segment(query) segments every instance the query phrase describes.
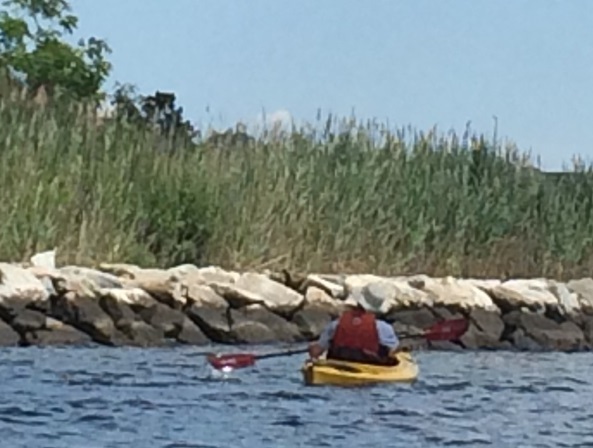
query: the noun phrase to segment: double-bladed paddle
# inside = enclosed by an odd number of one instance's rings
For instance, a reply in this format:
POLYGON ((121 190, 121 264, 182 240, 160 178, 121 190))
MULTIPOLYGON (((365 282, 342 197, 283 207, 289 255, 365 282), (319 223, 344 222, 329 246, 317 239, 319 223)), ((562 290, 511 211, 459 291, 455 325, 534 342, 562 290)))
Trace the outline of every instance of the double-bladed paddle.
MULTIPOLYGON (((226 368, 236 369, 248 367, 254 365, 256 361, 269 358, 292 356, 298 354, 303 354, 308 352, 308 348, 299 349, 268 353, 266 354, 242 353, 238 353, 222 355, 211 353, 206 356, 208 363, 216 369, 220 370, 226 368)), ((440 321, 429 327, 419 334, 400 334, 399 339, 409 339, 422 338, 431 341, 449 341, 458 339, 467 330, 469 323, 466 318, 440 321)))

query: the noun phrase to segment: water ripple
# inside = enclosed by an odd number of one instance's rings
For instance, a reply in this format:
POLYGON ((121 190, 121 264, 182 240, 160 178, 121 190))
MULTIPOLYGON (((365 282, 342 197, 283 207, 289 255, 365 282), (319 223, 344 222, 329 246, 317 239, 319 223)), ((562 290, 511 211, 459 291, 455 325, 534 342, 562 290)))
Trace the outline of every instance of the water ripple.
POLYGON ((213 371, 193 349, 31 348, 25 349, 2 348, 3 362, 0 366, 0 426, 2 445, 16 448, 33 446, 106 448, 146 446, 163 448, 292 447, 394 446, 419 447, 467 446, 472 447, 593 447, 593 413, 590 409, 589 397, 593 396, 593 354, 465 353, 422 352, 418 356, 422 377, 414 385, 389 385, 361 388, 306 388, 301 383, 298 357, 261 361, 254 367, 225 374, 213 371))

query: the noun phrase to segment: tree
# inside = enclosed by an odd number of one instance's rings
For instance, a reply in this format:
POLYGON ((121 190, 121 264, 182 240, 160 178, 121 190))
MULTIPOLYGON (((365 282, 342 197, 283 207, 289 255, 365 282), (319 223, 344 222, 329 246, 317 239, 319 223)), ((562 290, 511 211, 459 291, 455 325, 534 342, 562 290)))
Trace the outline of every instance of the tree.
POLYGON ((58 93, 65 94, 76 99, 102 99, 104 95, 100 90, 112 67, 105 57, 112 51, 104 41, 93 37, 87 40, 81 39, 75 47, 63 41, 64 36, 72 34, 77 27, 78 20, 71 12, 71 8, 66 0, 5 0, 1 3, 5 10, 0 12, 0 66, 11 79, 19 82, 34 94, 42 85, 49 97, 58 93))
POLYGON ((199 136, 199 132, 195 130, 192 124, 183 117, 183 108, 176 105, 176 95, 172 93, 156 91, 154 95, 137 95, 135 87, 128 84, 122 84, 117 87, 113 95, 111 103, 115 108, 116 119, 123 119, 138 126, 147 127, 154 130, 171 143, 171 148, 186 147, 192 144, 195 138, 199 136))
MULTIPOLYGON (((62 94, 76 100, 94 100, 96 106, 108 96, 101 89, 112 68, 105 56, 112 51, 103 40, 92 37, 87 40, 79 40, 77 47, 65 42, 65 37, 73 34, 78 24, 78 18, 72 14, 68 0, 0 0, 3 9, 0 13, 0 70, 7 74, 10 86, 25 87, 32 97, 42 88, 49 99, 62 94)), ((158 91, 153 95, 139 96, 131 85, 125 84, 117 87, 110 101, 115 108, 115 118, 125 120, 137 126, 156 131, 161 137, 159 145, 171 149, 192 144, 199 133, 183 115, 183 108, 176 105, 176 94, 158 91)))

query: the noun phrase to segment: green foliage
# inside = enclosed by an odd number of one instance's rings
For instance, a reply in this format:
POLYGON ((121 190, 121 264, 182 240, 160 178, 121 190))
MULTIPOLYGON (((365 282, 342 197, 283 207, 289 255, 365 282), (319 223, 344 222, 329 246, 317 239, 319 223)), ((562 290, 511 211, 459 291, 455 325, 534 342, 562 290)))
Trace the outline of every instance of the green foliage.
POLYGON ((101 119, 80 112, 79 103, 54 105, 35 109, 18 99, 3 98, 0 102, 0 214, 3 218, 0 236, 1 257, 18 258, 45 247, 58 247, 64 260, 86 264, 107 260, 128 260, 139 263, 162 264, 190 262, 199 263, 203 258, 209 227, 208 220, 212 214, 206 191, 208 179, 191 153, 170 154, 146 150, 154 145, 155 133, 124 125, 116 121, 101 124, 101 119))
POLYGON ((78 112, 80 107, 53 106, 37 110, 23 105, 19 99, 3 99, 0 103, 0 217, 0 257, 13 260, 56 246, 62 262, 91 264, 109 260, 164 266, 185 262, 218 264, 229 268, 286 267, 312 271, 373 272, 384 274, 424 273, 438 275, 493 276, 506 275, 572 277, 589 274, 593 265, 593 172, 582 167, 572 174, 551 177, 525 165, 515 148, 497 148, 485 138, 458 139, 455 135, 440 136, 401 129, 394 132, 373 124, 331 121, 322 134, 304 128, 270 138, 260 137, 243 150, 225 151, 202 142, 169 153, 158 150, 160 135, 122 120, 97 122, 78 112))
POLYGON ((528 166, 515 148, 478 136, 437 135, 435 129, 426 134, 407 129, 393 131, 377 124, 330 118, 316 126, 252 137, 242 129, 213 134, 203 141, 196 141, 197 134, 169 92, 139 97, 129 85, 120 86, 114 94, 115 118, 100 118, 90 113, 103 94, 99 91, 111 67, 104 57, 110 50, 103 41, 92 38, 74 48, 62 40, 78 26, 66 0, 6 0, 0 16, 0 67, 33 92, 42 85, 55 100, 41 109, 14 95, 2 95, 0 102, 0 258, 15 260, 56 246, 62 262, 93 264, 106 260, 165 266, 181 263, 210 263, 232 268, 285 267, 311 271, 373 272, 386 275, 424 272, 433 275, 492 276, 551 276, 562 278, 589 275, 593 267, 593 170, 578 165, 572 173, 551 176, 528 166))
POLYGON ((111 69, 111 65, 105 58, 111 50, 103 40, 92 38, 80 41, 77 46, 71 46, 63 40, 66 35, 71 35, 77 26, 78 19, 70 13, 70 5, 64 0, 5 0, 1 3, 4 9, 0 14, 0 66, 8 70, 11 76, 22 82, 33 93, 42 85, 50 96, 59 93, 78 99, 87 98, 99 99, 104 95, 99 91, 111 69))
POLYGON ((115 107, 116 119, 137 126, 154 130, 162 137, 161 143, 166 142, 167 149, 172 150, 177 148, 191 146, 198 134, 191 123, 183 117, 183 108, 176 105, 176 94, 157 91, 154 95, 141 96, 136 93, 135 87, 129 84, 120 84, 112 96, 111 105, 115 107))

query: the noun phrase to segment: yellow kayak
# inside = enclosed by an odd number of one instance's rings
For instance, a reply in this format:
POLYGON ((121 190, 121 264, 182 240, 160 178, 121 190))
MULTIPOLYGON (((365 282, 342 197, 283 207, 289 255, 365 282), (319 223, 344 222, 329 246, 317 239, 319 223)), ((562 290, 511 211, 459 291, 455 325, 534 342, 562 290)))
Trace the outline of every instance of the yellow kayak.
POLYGON ((399 362, 396 366, 381 366, 334 360, 321 359, 314 361, 308 360, 301 369, 305 385, 361 386, 382 383, 411 383, 415 381, 419 374, 419 369, 410 352, 401 352, 396 355, 399 362))

